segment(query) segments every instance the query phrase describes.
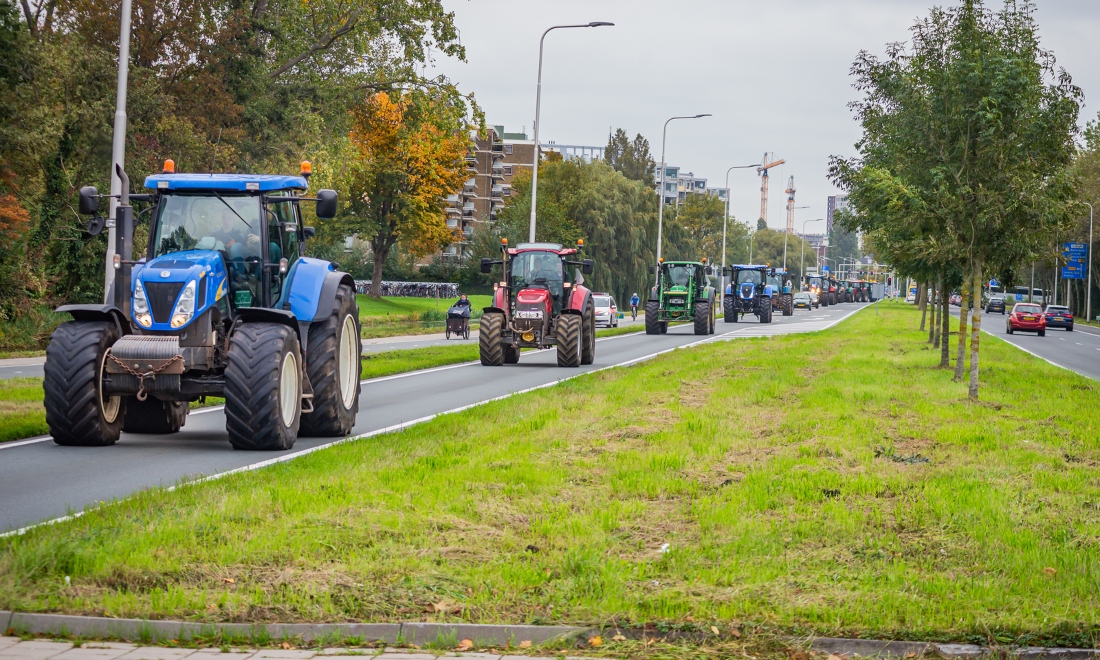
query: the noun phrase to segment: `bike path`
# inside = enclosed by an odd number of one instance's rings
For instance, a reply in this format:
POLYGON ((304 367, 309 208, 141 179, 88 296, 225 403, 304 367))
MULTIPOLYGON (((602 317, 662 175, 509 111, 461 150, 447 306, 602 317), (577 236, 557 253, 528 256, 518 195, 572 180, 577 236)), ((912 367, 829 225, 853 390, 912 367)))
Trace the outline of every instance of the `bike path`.
MULTIPOLYGON (((292 450, 281 452, 234 451, 227 441, 223 409, 217 407, 191 412, 184 428, 178 434, 162 435, 124 434, 115 446, 90 448, 57 446, 49 438, 0 444, 0 531, 11 530, 80 511, 87 507, 124 497, 144 488, 172 485, 210 475, 262 466, 334 443, 334 438, 300 438, 292 450)), ((354 435, 367 434, 553 383, 561 379, 609 367, 634 363, 659 353, 705 340, 735 339, 741 336, 822 330, 865 306, 849 304, 810 312, 799 312, 791 317, 775 316, 772 325, 754 323, 726 324, 719 321, 715 336, 695 336, 690 325, 672 327, 667 335, 650 336, 641 333, 598 339, 595 364, 575 369, 557 368, 555 351, 525 352, 519 364, 493 368, 467 363, 364 381, 354 435)), ((386 443, 385 434, 362 441, 386 443)))

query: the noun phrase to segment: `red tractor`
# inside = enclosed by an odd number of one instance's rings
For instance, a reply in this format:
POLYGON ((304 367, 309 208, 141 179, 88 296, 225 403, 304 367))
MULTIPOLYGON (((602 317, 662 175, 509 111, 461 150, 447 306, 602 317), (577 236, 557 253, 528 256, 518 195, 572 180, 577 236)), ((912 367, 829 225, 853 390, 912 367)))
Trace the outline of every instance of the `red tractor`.
POLYGON ((576 367, 593 363, 595 354, 595 305, 590 290, 584 286, 584 276, 593 273, 593 260, 575 260, 583 248, 583 241, 578 241, 577 248, 567 248, 555 243, 520 243, 514 248, 508 248, 507 239, 502 239, 502 260, 482 259, 481 273, 491 273, 494 265, 502 265, 504 275, 495 290, 492 306, 484 309, 479 331, 479 348, 481 364, 488 366, 518 363, 522 348, 545 349, 556 346, 558 366, 576 367))

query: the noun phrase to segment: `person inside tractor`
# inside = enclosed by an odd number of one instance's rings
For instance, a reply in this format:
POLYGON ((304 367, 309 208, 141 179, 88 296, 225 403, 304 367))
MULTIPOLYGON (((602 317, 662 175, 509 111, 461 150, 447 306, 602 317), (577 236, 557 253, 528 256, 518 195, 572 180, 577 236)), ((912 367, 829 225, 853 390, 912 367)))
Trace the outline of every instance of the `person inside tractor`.
POLYGON ((667 288, 673 286, 686 287, 689 285, 691 277, 691 266, 687 265, 670 265, 668 269, 667 288))
POLYGON ((564 288, 564 281, 561 258, 555 253, 531 251, 518 254, 512 261, 512 269, 511 290, 514 297, 521 289, 534 288, 545 288, 550 292, 553 308, 555 314, 561 311, 564 288))

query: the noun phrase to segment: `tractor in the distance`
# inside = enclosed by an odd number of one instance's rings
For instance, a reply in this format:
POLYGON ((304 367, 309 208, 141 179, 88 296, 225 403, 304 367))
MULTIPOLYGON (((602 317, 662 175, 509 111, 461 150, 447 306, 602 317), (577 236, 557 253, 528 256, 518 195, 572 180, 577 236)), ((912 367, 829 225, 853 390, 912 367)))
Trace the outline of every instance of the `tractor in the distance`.
MULTIPOLYGON (((322 189, 315 198, 304 198, 310 166, 304 161, 300 176, 241 174, 177 174, 168 160, 163 171, 144 180, 149 193, 129 195, 129 180, 120 166, 115 169, 123 183, 115 223, 113 304, 61 306, 74 320, 59 325, 48 343, 44 382, 46 420, 55 443, 62 445, 101 446, 115 444, 123 430, 129 433, 175 433, 184 425, 190 402, 210 396, 224 397, 227 435, 235 449, 287 450, 302 436, 342 436, 352 431, 359 405, 361 362, 360 326, 353 279, 329 262, 302 256, 305 240, 313 235, 313 228, 303 226, 302 201, 316 201, 316 216, 329 219, 336 214, 336 192, 322 189), (147 253, 133 260, 134 217, 132 202, 144 203, 149 216, 147 253)), ((96 216, 102 196, 92 186, 80 189, 79 210, 96 216)), ((87 231, 95 236, 106 226, 106 218, 93 217, 87 231)))
POLYGON ((645 309, 645 319, 646 333, 650 335, 667 334, 669 322, 682 321, 693 321, 695 335, 714 334, 716 315, 716 293, 708 277, 714 270, 704 262, 670 261, 661 260, 658 266, 650 268, 650 273, 657 275, 656 285, 651 288, 645 309))
POLYGON ((792 287, 788 283, 788 273, 785 268, 779 267, 774 267, 769 269, 767 283, 771 286, 774 293, 772 297, 773 305, 773 311, 779 311, 782 316, 790 316, 794 314, 793 295, 792 287))
POLYGON ((583 241, 578 241, 577 248, 566 248, 556 243, 519 243, 513 248, 508 247, 507 239, 502 239, 500 260, 482 259, 481 273, 491 273, 494 265, 502 265, 503 276, 494 293, 492 306, 484 309, 479 328, 479 351, 481 363, 488 366, 519 363, 522 348, 546 349, 556 347, 558 366, 577 367, 593 363, 595 355, 595 307, 591 292, 584 284, 584 275, 593 273, 593 260, 576 260, 583 247, 583 241))
POLYGON ((737 323, 745 314, 754 314, 762 324, 772 322, 773 297, 777 294, 772 285, 767 283, 770 267, 766 265, 734 265, 728 267, 725 274, 729 276, 730 283, 727 287, 724 298, 724 319, 726 323, 737 323))
POLYGON ((817 307, 828 307, 829 301, 827 294, 828 285, 826 279, 815 271, 808 273, 805 277, 805 283, 803 290, 812 292, 817 300, 817 307))

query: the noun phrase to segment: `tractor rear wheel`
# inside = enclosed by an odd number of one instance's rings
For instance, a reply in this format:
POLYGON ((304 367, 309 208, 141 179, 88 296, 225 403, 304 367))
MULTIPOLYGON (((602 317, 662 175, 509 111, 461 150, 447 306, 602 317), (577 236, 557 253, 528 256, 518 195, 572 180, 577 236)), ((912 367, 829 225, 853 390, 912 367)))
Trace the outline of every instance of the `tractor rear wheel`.
POLYGON ((710 318, 710 305, 709 301, 697 301, 694 307, 694 335, 704 335, 709 334, 710 318))
POLYGON ((737 322, 736 299, 731 295, 723 295, 723 314, 724 322, 729 323, 733 323, 737 322))
POLYGON ((762 313, 760 317, 760 323, 772 323, 772 314, 773 313, 772 306, 770 300, 762 306, 762 313))
POLYGON ((314 437, 343 437, 352 431, 359 406, 361 362, 360 328, 353 289, 342 284, 337 290, 334 306, 328 318, 310 325, 307 346, 305 372, 313 389, 312 412, 305 414, 301 420, 299 435, 314 437))
POLYGON ((479 328, 479 352, 481 364, 487 366, 499 366, 504 364, 504 354, 502 338, 504 315, 497 312, 485 312, 482 317, 479 328))
POLYGON ((504 364, 517 364, 520 360, 520 354, 521 352, 519 348, 509 344, 504 346, 503 348, 504 364))
POLYGON ((581 361, 582 365, 589 365, 594 362, 595 352, 595 341, 596 337, 594 304, 590 299, 584 314, 582 324, 582 357, 581 361))
POLYGON ((67 446, 109 446, 118 441, 126 411, 126 399, 122 397, 103 397, 101 385, 104 366, 108 350, 119 338, 117 327, 111 322, 70 321, 62 324, 51 335, 44 367, 44 404, 49 431, 56 444, 67 446))
POLYGON ((225 372, 225 403, 226 426, 230 442, 235 449, 256 450, 287 450, 293 447, 300 427, 302 391, 302 369, 299 342, 294 331, 286 325, 275 323, 252 323, 241 325, 230 339, 225 372))
POLYGON ((661 334, 660 330, 659 315, 659 303, 656 301, 647 301, 645 308, 645 316, 644 318, 647 335, 654 335, 661 334))
POLYGON ((581 316, 576 314, 564 314, 559 317, 556 326, 557 365, 563 367, 580 367, 582 358, 583 345, 582 329, 583 321, 581 316))
POLYGON ((784 316, 793 316, 793 298, 792 294, 783 294, 781 302, 782 314, 784 316))
POLYGON ((189 403, 185 401, 163 401, 149 396, 145 401, 141 401, 134 397, 127 397, 126 410, 122 430, 128 433, 151 434, 164 434, 177 433, 185 423, 189 408, 189 403))

